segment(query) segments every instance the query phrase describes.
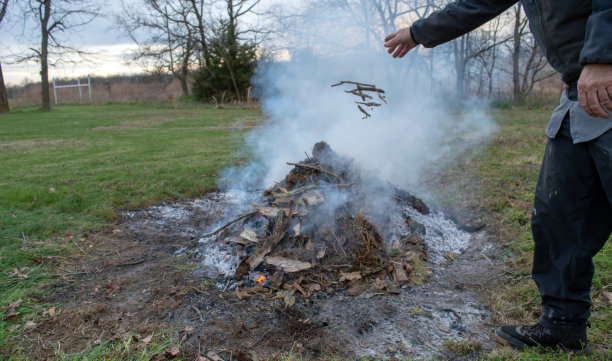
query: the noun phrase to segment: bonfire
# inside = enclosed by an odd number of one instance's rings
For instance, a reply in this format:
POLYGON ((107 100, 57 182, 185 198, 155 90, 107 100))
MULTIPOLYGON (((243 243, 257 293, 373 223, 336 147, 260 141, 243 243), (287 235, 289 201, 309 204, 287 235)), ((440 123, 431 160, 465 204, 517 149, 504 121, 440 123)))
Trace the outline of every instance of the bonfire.
POLYGON ((287 163, 294 167, 281 182, 266 190, 250 212, 244 214, 204 237, 216 236, 219 240, 230 243, 239 262, 232 278, 244 290, 237 289, 237 294, 271 288, 298 292, 307 297, 318 291, 345 288, 353 295, 370 289, 370 294, 398 293, 398 288, 422 283, 429 272, 423 261, 429 259, 422 238, 426 228, 406 215, 401 223, 405 229, 400 232, 390 230, 397 226, 397 221, 378 204, 393 202, 394 206, 411 207, 423 214, 428 214, 429 210, 422 200, 383 181, 370 174, 363 174, 351 159, 338 155, 325 141, 314 145, 311 156, 298 163, 287 163))

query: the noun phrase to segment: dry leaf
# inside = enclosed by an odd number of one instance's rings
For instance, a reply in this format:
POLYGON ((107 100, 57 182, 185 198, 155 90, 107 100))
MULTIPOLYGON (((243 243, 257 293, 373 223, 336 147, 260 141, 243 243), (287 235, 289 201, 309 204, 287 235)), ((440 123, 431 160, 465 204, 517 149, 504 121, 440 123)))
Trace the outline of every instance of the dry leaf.
POLYGON ((612 292, 602 292, 605 297, 607 298, 608 302, 612 304, 612 292))
POLYGON ((319 250, 316 256, 317 259, 319 260, 325 257, 326 251, 326 250, 324 247, 323 249, 319 250))
POLYGON ((119 289, 119 286, 116 284, 110 284, 110 283, 105 286, 106 290, 106 297, 109 298, 119 289))
POLYGON ((46 310, 46 314, 47 314, 51 317, 53 317, 56 311, 55 307, 51 307, 47 312, 46 310))
POLYGON ((267 264, 273 265, 279 268, 288 273, 296 272, 312 268, 312 264, 306 262, 280 257, 271 256, 264 259, 267 264))
POLYGON ((197 356, 199 357, 195 360, 198 361, 209 361, 209 359, 202 356, 197 356))
POLYGON ((10 308, 6 314, 5 313, 4 320, 8 320, 12 319, 21 313, 16 311, 15 310, 14 308, 10 308))
POLYGON ((23 301, 22 299, 19 299, 13 302, 8 305, 7 309, 13 309, 17 308, 21 305, 23 301))
POLYGON ((206 357, 212 361, 223 361, 223 359, 219 357, 216 353, 212 352, 210 352, 206 354, 206 357))
POLYGON ((362 278, 362 276, 360 272, 352 272, 350 273, 341 273, 340 282, 347 281, 353 281, 358 280, 362 278))
POLYGON ((312 292, 320 291, 322 288, 320 284, 316 283, 312 284, 311 284, 307 287, 309 291, 309 292, 313 293, 312 292))
POLYGON ((153 337, 153 334, 151 334, 151 335, 141 340, 142 343, 147 344, 151 342, 153 337))
POLYGON ((172 346, 167 352, 170 356, 174 356, 178 355, 180 351, 178 346, 174 345, 176 346, 172 346))
POLYGON ((24 326, 24 330, 25 329, 35 328, 37 325, 37 324, 31 321, 27 321, 24 326))
POLYGON ((194 331, 194 327, 190 326, 185 326, 184 331, 188 333, 192 332, 194 331))

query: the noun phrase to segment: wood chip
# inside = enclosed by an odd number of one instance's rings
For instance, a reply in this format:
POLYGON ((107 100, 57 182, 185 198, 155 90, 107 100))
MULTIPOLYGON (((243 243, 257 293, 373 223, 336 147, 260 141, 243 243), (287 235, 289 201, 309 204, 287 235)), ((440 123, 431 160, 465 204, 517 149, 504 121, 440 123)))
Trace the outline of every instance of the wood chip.
POLYGON ((240 237, 248 241, 256 243, 259 243, 259 240, 256 233, 253 229, 249 228, 246 228, 240 233, 240 237))
POLYGON ((292 227, 293 233, 294 231, 294 236, 297 237, 301 235, 301 225, 299 222, 292 227))
POLYGON ((284 272, 291 273, 309 269, 313 266, 311 263, 280 257, 271 256, 264 259, 267 264, 275 266, 283 270, 284 272))
POLYGON ((395 271, 394 275, 397 280, 397 282, 401 283, 406 282, 409 280, 405 271, 403 265, 394 263, 394 271, 395 271))
POLYGON ((231 243, 244 245, 248 245, 250 242, 250 241, 244 238, 240 237, 231 237, 228 241, 231 243))
POLYGON ((304 192, 300 197, 300 199, 308 206, 312 206, 317 205, 321 203, 325 200, 324 196, 317 190, 311 190, 304 192))
POLYGON ((271 207, 261 206, 253 204, 253 206, 258 212, 264 216, 269 217, 276 217, 281 209, 277 207, 271 207))
POLYGON ((341 273, 340 282, 347 281, 351 281, 360 280, 362 277, 361 272, 353 272, 349 273, 341 273))

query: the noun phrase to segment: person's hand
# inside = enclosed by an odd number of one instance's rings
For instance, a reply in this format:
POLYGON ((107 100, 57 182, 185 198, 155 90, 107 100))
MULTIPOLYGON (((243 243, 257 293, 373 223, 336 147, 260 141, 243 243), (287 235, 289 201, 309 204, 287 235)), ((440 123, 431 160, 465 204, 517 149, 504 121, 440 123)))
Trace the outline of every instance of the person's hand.
POLYGON ((385 43, 384 46, 386 47, 389 54, 393 53, 393 58, 401 58, 406 55, 408 51, 416 47, 417 45, 412 36, 409 28, 403 28, 389 35, 384 39, 385 43))
POLYGON ((578 81, 578 99, 581 106, 588 115, 595 117, 610 118, 610 115, 603 107, 612 112, 612 64, 586 64, 583 69, 580 77, 578 81))

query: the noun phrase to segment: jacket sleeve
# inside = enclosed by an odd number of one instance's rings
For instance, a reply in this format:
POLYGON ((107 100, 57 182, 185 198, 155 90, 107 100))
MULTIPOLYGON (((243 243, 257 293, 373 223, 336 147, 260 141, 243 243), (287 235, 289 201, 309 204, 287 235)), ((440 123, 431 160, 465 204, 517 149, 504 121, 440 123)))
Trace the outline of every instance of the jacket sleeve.
POLYGON ((589 17, 587 24, 584 44, 580 54, 580 65, 599 63, 602 64, 612 64, 612 1, 608 0, 592 0, 592 13, 589 17))
MULTIPOLYGON (((449 4, 443 9, 435 12, 425 19, 421 19, 412 24, 411 28, 411 32, 415 41, 427 47, 433 47, 449 41, 461 36, 475 29, 503 12, 518 1, 516 0, 460 0, 449 4)), ((603 2, 607 0, 600 0, 603 2)))

